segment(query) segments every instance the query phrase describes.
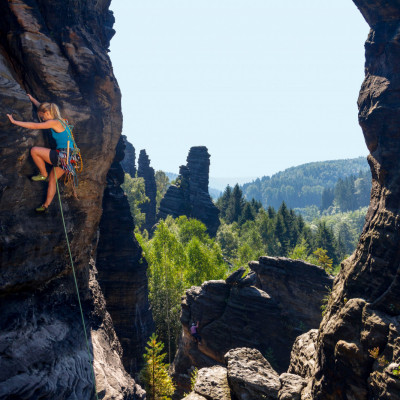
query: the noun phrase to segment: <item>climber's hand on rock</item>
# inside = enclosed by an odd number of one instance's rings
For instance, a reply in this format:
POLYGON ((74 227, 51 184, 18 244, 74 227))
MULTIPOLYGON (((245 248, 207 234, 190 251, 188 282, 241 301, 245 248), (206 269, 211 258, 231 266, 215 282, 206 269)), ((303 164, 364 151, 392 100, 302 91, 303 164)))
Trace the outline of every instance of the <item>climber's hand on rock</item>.
POLYGON ((7 114, 7 116, 12 124, 13 123, 15 122, 15 121, 11 114, 7 114))
POLYGON ((40 106, 40 102, 33 97, 32 95, 28 94, 27 95, 28 97, 33 104, 37 107, 39 107, 40 106))

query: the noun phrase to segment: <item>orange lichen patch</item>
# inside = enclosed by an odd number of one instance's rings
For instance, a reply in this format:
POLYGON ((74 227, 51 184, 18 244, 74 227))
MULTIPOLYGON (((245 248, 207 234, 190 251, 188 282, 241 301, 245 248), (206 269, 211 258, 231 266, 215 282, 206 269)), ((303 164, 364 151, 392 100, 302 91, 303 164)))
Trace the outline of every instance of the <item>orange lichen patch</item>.
POLYGON ((29 6, 24 2, 20 0, 10 0, 9 3, 10 8, 16 17, 18 22, 23 29, 27 31, 34 32, 38 32, 42 27, 35 17, 34 12, 32 12, 33 8, 29 6))

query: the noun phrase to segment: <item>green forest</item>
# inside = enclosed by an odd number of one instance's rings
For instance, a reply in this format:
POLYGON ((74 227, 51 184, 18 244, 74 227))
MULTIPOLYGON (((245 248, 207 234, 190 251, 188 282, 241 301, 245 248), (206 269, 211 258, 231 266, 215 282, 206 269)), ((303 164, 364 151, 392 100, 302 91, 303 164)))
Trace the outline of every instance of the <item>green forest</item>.
POLYGON ((257 179, 253 182, 244 184, 242 188, 244 195, 249 200, 254 199, 261 202, 264 207, 272 206, 277 209, 283 201, 291 208, 302 208, 314 205, 320 208, 322 204, 322 195, 325 189, 330 189, 334 188, 339 179, 344 179, 351 175, 358 176, 360 171, 364 172, 368 170, 369 182, 371 181, 371 177, 368 164, 365 157, 358 157, 360 158, 345 160, 336 160, 320 162, 314 162, 290 168, 272 175, 271 177, 267 176, 257 179))
MULTIPOLYGON (((301 259, 321 266, 329 273, 333 275, 339 271, 341 261, 350 255, 354 250, 363 225, 371 187, 369 171, 360 169, 361 159, 356 159, 346 171, 353 172, 346 176, 339 172, 340 161, 336 169, 327 163, 312 163, 296 172, 298 178, 301 174, 304 179, 296 182, 300 185, 307 181, 323 188, 315 197, 315 204, 302 200, 302 208, 291 208, 282 200, 277 207, 272 204, 265 207, 262 199, 249 199, 244 186, 227 187, 215 203, 220 212, 220 226, 215 237, 210 237, 204 224, 200 221, 182 216, 175 219, 170 216, 158 222, 152 233, 142 229, 144 218, 139 206, 147 201, 143 179, 127 175, 123 187, 128 199, 136 227, 135 234, 143 250, 143 254, 148 263, 149 295, 158 340, 164 344, 168 363, 173 361, 181 331, 180 319, 181 297, 187 288, 200 285, 207 280, 224 279, 240 267, 248 268, 248 262, 265 255, 301 259), (322 166, 321 173, 327 180, 312 175, 317 169, 316 164, 322 166)), ((158 170, 155 176, 157 187, 157 208, 170 183, 167 174, 158 170)), ((287 174, 283 181, 289 182, 287 174)), ((296 181, 294 174, 290 179, 296 181)))

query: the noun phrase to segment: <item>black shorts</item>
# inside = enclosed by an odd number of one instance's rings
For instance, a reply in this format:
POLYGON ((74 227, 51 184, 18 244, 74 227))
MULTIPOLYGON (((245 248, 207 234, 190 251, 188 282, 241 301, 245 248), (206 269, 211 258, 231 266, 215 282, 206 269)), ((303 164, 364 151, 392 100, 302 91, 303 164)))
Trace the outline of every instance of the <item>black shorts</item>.
POLYGON ((52 165, 54 166, 58 166, 58 159, 59 161, 58 152, 55 150, 51 149, 50 152, 49 157, 52 165))

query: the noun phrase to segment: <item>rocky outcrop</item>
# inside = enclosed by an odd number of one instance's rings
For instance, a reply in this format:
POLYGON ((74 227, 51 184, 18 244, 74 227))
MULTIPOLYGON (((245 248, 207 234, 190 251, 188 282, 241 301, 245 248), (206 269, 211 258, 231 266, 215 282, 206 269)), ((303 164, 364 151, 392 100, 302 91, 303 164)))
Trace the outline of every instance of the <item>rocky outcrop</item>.
POLYGON ((213 367, 201 369, 198 373, 194 389, 195 394, 198 394, 208 399, 219 400, 231 400, 230 391, 227 378, 227 371, 225 367, 219 366, 213 366, 213 367))
POLYGON ((143 177, 145 184, 145 193, 149 200, 149 201, 140 205, 141 212, 146 213, 145 223, 143 224, 143 228, 150 232, 155 224, 156 222, 156 205, 157 187, 155 179, 155 173, 154 169, 150 165, 150 160, 145 150, 141 150, 139 155, 138 164, 138 177, 143 177))
POLYGON ((134 235, 134 223, 131 215, 128 201, 121 187, 124 180, 124 172, 119 162, 124 158, 124 142, 121 138, 117 146, 115 158, 107 175, 107 184, 103 199, 103 212, 100 224, 100 234, 98 246, 96 263, 98 270, 98 279, 106 300, 107 308, 111 315, 117 335, 123 348, 123 362, 127 371, 132 375, 138 371, 142 365, 147 339, 154 330, 154 326, 148 300, 147 263, 142 256, 142 250, 134 235))
POLYGON ((315 362, 316 350, 315 352, 317 341, 318 331, 317 329, 313 329, 297 337, 292 349, 291 354, 290 364, 288 369, 288 373, 289 373, 301 376, 305 378, 311 378, 315 371, 315 362))
POLYGON ((254 400, 258 399, 273 400, 299 400, 301 391, 305 384, 304 380, 298 376, 286 373, 279 376, 273 369, 269 363, 258 350, 247 348, 238 348, 230 351, 225 355, 225 362, 224 366, 216 366, 199 370, 193 390, 184 400, 200 400, 204 399, 219 400, 254 400))
POLYGON ((122 135, 124 146, 125 144, 125 149, 124 151, 125 155, 123 159, 120 163, 125 173, 127 173, 133 178, 135 178, 136 174, 136 155, 134 146, 128 141, 126 136, 122 135))
POLYGON ((261 257, 259 261, 250 263, 251 273, 243 277, 244 269, 237 271, 224 281, 207 281, 200 287, 193 287, 187 291, 182 303, 181 321, 183 328, 183 333, 173 365, 173 375, 182 389, 187 391, 189 371, 192 366, 199 368, 224 364, 224 354, 230 350, 239 347, 245 347, 257 349, 270 360, 274 368, 280 372, 286 372, 289 364, 291 348, 297 336, 311 328, 317 328, 321 320, 321 301, 332 284, 332 278, 326 274, 322 268, 300 261, 283 258, 261 257), (190 323, 198 320, 203 343, 198 346, 189 333, 190 323))
POLYGON ((237 399, 255 399, 259 398, 272 399, 276 399, 281 385, 278 374, 273 369, 270 364, 257 349, 240 348, 229 351, 225 356, 230 386, 237 399))
POLYGON ((89 345, 93 353, 97 389, 103 399, 127 399, 142 398, 143 393, 135 389, 134 382, 123 368, 121 361, 121 348, 115 333, 95 276, 95 268, 91 260, 96 253, 98 227, 102 211, 102 198, 107 174, 114 156, 121 129, 122 120, 119 90, 107 52, 112 35, 113 15, 108 9, 109 1, 36 1, 12 0, 0 2, 0 131, 2 168, 0 174, 0 290, 1 302, 0 329, 0 398, 31 399, 92 399, 93 384, 83 329, 57 199, 53 203, 46 215, 35 215, 34 209, 44 201, 47 185, 31 181, 30 177, 37 172, 29 153, 33 145, 46 145, 46 133, 24 129, 10 124, 5 114, 12 113, 15 119, 29 121, 37 117, 26 93, 43 100, 58 102, 62 112, 75 126, 75 137, 83 155, 84 170, 80 177, 77 201, 67 187, 63 189, 62 198, 66 225, 77 275, 85 321, 89 334, 89 345))
POLYGON ((161 201, 159 211, 157 218, 166 218, 169 214, 175 218, 183 215, 200 220, 205 224, 210 235, 214 237, 220 224, 219 219, 219 211, 212 201, 208 191, 209 175, 210 156, 205 146, 197 146, 190 149, 187 159, 187 165, 180 167, 179 175, 176 181, 177 183, 169 187, 164 197, 161 201))
POLYGON ((364 227, 357 248, 350 258, 343 263, 341 271, 336 279, 327 310, 320 327, 316 346, 315 371, 307 390, 303 391, 302 398, 323 399, 387 399, 400 397, 399 379, 393 375, 393 368, 399 363, 400 345, 398 339, 400 331, 400 224, 400 171, 398 164, 400 149, 399 129, 400 121, 400 100, 399 96, 400 76, 398 72, 400 39, 398 34, 400 27, 400 3, 377 0, 353 0, 371 27, 365 46, 366 53, 365 76, 358 99, 359 119, 369 152, 368 159, 372 174, 371 202, 367 213, 364 227), (381 363, 370 356, 374 349, 381 363))

